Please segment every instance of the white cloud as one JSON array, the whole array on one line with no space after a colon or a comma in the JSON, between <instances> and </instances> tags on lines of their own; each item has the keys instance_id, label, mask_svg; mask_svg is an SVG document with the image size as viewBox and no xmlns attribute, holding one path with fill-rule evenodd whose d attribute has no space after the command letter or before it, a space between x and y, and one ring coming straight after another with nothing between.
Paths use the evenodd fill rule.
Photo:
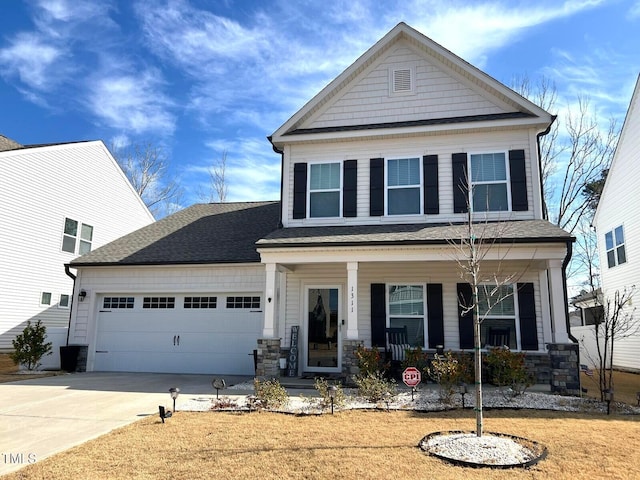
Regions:
<instances>
[{"instance_id":1,"label":"white cloud","mask_svg":"<svg viewBox=\"0 0 640 480\"><path fill-rule=\"evenodd\" d=\"M33 33L19 33L11 42L10 46L0 50L0 64L3 68L5 76L16 76L30 88L38 90L48 90L53 88L59 80L60 71L56 71L55 66L64 54L60 49L47 43L42 37Z\"/></svg>"},{"instance_id":2,"label":"white cloud","mask_svg":"<svg viewBox=\"0 0 640 480\"><path fill-rule=\"evenodd\" d=\"M635 1L631 6L628 11L627 15L629 19L634 20L639 19L640 17L640 1Z\"/></svg>"}]
</instances>

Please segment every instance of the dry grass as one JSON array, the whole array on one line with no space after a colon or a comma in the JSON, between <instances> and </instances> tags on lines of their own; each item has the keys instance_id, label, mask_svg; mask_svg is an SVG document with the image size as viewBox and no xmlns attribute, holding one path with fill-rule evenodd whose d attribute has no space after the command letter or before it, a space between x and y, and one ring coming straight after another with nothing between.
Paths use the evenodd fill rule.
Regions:
<instances>
[{"instance_id":1,"label":"dry grass","mask_svg":"<svg viewBox=\"0 0 640 480\"><path fill-rule=\"evenodd\" d=\"M53 375L57 372L44 372L41 374L31 374L27 376L18 373L18 366L15 365L8 354L0 354L0 383L12 382L17 381L44 377Z\"/></svg>"},{"instance_id":2,"label":"dry grass","mask_svg":"<svg viewBox=\"0 0 640 480\"><path fill-rule=\"evenodd\" d=\"M430 432L455 429L472 430L475 424L473 411L458 411L440 413L354 411L303 417L264 412L242 413L195 413L179 412L164 425L157 417L150 417L30 466L6 477L12 479L88 478L97 479L213 478L234 479L324 479L328 478L415 479L431 478L446 479L564 479L599 478L640 479L640 463L636 460L640 447L640 418L552 412L522 411L489 411L486 415L486 429L520 436L539 441L549 448L548 458L529 470L499 470L471 469L451 465L423 453L417 446L421 438Z\"/></svg>"},{"instance_id":3,"label":"dry grass","mask_svg":"<svg viewBox=\"0 0 640 480\"><path fill-rule=\"evenodd\" d=\"M614 400L632 405L637 405L636 393L640 392L640 374L616 371L614 371ZM581 383L583 388L588 388L587 396L599 399L600 397L598 383L598 371L594 371L594 375L590 377L581 372Z\"/></svg>"}]
</instances>

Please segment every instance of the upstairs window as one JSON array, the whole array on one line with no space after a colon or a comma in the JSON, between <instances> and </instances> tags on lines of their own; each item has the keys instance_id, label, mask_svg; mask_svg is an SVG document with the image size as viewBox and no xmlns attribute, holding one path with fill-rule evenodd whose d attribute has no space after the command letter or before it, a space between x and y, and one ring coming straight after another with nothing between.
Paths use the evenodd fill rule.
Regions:
<instances>
[{"instance_id":1,"label":"upstairs window","mask_svg":"<svg viewBox=\"0 0 640 480\"><path fill-rule=\"evenodd\" d=\"M70 304L70 295L66 294L62 294L61 293L60 298L58 305L59 308L69 308Z\"/></svg>"},{"instance_id":2,"label":"upstairs window","mask_svg":"<svg viewBox=\"0 0 640 480\"><path fill-rule=\"evenodd\" d=\"M605 242L608 266L610 268L620 264L626 263L626 256L624 234L623 226L619 226L613 230L606 233L605 236Z\"/></svg>"},{"instance_id":3,"label":"upstairs window","mask_svg":"<svg viewBox=\"0 0 640 480\"><path fill-rule=\"evenodd\" d=\"M508 184L506 158L505 153L486 153L484 154L470 154L470 161L472 198L472 208L474 212L509 211Z\"/></svg>"},{"instance_id":4,"label":"upstairs window","mask_svg":"<svg viewBox=\"0 0 640 480\"><path fill-rule=\"evenodd\" d=\"M391 159L387 160L387 203L388 207L387 211L388 215L398 215L421 214L421 181L420 162L419 158L405 158L403 159Z\"/></svg>"},{"instance_id":5,"label":"upstairs window","mask_svg":"<svg viewBox=\"0 0 640 480\"><path fill-rule=\"evenodd\" d=\"M76 244L78 244L78 248L77 253L81 255L90 252L92 245L93 227L86 224L82 224L75 220L69 218L65 218L62 246L63 251L71 253L76 253Z\"/></svg>"},{"instance_id":6,"label":"upstairs window","mask_svg":"<svg viewBox=\"0 0 640 480\"><path fill-rule=\"evenodd\" d=\"M50 305L51 303L51 299L52 295L51 292L42 292L41 295L41 302L40 300L41 305Z\"/></svg>"},{"instance_id":7,"label":"upstairs window","mask_svg":"<svg viewBox=\"0 0 640 480\"><path fill-rule=\"evenodd\" d=\"M313 218L334 217L339 217L341 209L340 205L341 199L341 163L318 163L310 165L309 186L309 217Z\"/></svg>"}]
</instances>

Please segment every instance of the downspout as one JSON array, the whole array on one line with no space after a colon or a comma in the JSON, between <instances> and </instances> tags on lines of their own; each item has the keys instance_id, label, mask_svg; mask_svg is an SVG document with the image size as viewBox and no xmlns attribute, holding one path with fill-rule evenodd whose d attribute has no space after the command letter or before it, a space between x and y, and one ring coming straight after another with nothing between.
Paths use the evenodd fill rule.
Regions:
<instances>
[{"instance_id":1,"label":"downspout","mask_svg":"<svg viewBox=\"0 0 640 480\"><path fill-rule=\"evenodd\" d=\"M281 171L280 194L280 203L278 229L282 229L283 227L282 211L283 205L283 194L284 172L284 151L279 149L274 145L272 140L272 136L268 136L267 138L272 145L273 152L280 154L281 158Z\"/></svg>"},{"instance_id":2,"label":"downspout","mask_svg":"<svg viewBox=\"0 0 640 480\"><path fill-rule=\"evenodd\" d=\"M552 119L547 129L541 132L536 135L536 144L537 148L538 160L540 183L540 190L542 205L542 211L543 219L548 220L548 214L544 194L543 173L542 169L541 148L540 144L542 137L547 135L550 131L551 127L556 120L558 115L552 115Z\"/></svg>"},{"instance_id":3,"label":"downspout","mask_svg":"<svg viewBox=\"0 0 640 480\"><path fill-rule=\"evenodd\" d=\"M567 279L566 272L567 268L572 256L572 250L573 240L571 239L566 241L567 249L567 255L566 255L562 265L563 286L564 294L564 299L565 317L567 333L570 340L577 344L578 340L571 334L571 328L569 319L569 315L567 283Z\"/></svg>"},{"instance_id":4,"label":"downspout","mask_svg":"<svg viewBox=\"0 0 640 480\"><path fill-rule=\"evenodd\" d=\"M71 302L69 313L68 327L67 331L66 346L70 345L69 344L70 327L73 310L75 303L75 292L76 282L77 276L70 272L70 265L65 263L65 274L70 277L73 281L72 297Z\"/></svg>"}]
</instances>

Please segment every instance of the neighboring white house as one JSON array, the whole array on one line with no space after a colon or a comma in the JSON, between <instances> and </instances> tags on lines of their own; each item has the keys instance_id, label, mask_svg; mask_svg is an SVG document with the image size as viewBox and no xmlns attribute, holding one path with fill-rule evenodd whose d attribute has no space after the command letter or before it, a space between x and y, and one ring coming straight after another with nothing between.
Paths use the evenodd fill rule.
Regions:
<instances>
[{"instance_id":1,"label":"neighboring white house","mask_svg":"<svg viewBox=\"0 0 640 480\"><path fill-rule=\"evenodd\" d=\"M0 225L0 252L3 258L2 273L0 277L0 350L12 350L11 342L30 320L34 323L41 319L55 343L54 355L43 358L45 366L59 367L57 346L66 342L66 333L72 305L78 302L72 298L74 281L65 271L65 265L75 258L154 221L153 217L132 187L114 159L101 141L95 141L48 145L23 146L5 137L0 136Z\"/></svg>"},{"instance_id":2,"label":"neighboring white house","mask_svg":"<svg viewBox=\"0 0 640 480\"><path fill-rule=\"evenodd\" d=\"M291 374L320 372L346 375L353 371L357 345L385 347L385 327L406 326L410 344L434 351L438 344L453 350L471 350L473 346L472 317L460 314L459 300L470 297L470 286L461 280L455 260L459 256L450 242L464 237L469 203L475 220L486 228L485 238L495 243L485 260L484 272L517 276L502 292L511 293L482 325L483 345L496 345L495 330L512 349L525 352L540 381L549 381L558 390L579 392L576 344L569 338L565 274L574 237L543 218L538 142L553 122L553 116L405 24L401 22L271 135L272 147L282 155L282 196L280 204L230 206L226 212L215 206L196 206L190 219L178 214L165 222L164 233L151 226L70 263L79 270L77 287L95 293L73 314L72 341L88 345L88 369L225 373L253 373L251 363L240 362L257 340L258 374L279 375L279 359L288 356ZM230 332L232 308L257 314L260 328L249 331L241 349L215 342ZM173 248L171 221L178 230L211 237L213 253L203 248L187 259ZM258 256L242 260L225 238L242 238L238 230L251 229ZM279 228L265 226L262 234L253 223L257 209L279 209ZM211 313L192 316L194 298L205 302ZM228 222L227 215L236 216L242 210L248 223ZM187 342L183 332L201 336L202 344ZM161 339L151 339L161 329Z\"/></svg>"},{"instance_id":3,"label":"neighboring white house","mask_svg":"<svg viewBox=\"0 0 640 480\"><path fill-rule=\"evenodd\" d=\"M593 224L596 229L600 262L600 269L604 303L613 299L615 292L629 291L634 286L640 290L640 203L640 190L637 185L640 180L640 77L639 75L614 156L594 218ZM614 367L626 369L640 370L640 332L633 337L616 341L613 359ZM636 311L640 297L636 294L627 312L637 317L640 313Z\"/></svg>"}]
</instances>

